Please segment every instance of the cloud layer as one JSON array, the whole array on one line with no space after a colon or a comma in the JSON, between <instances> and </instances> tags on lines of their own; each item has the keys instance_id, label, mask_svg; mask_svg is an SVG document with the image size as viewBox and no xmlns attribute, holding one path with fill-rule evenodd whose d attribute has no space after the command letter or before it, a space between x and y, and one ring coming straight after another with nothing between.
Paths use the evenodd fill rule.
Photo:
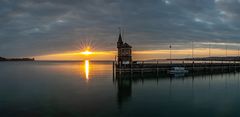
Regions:
<instances>
[{"instance_id":1,"label":"cloud layer","mask_svg":"<svg viewBox=\"0 0 240 117\"><path fill-rule=\"evenodd\" d=\"M175 43L181 45L181 48L188 48L192 41L201 43L205 42L234 43L240 42L240 21L240 0L0 0L0 56L35 56L47 54L58 53L65 51L70 51L79 49L83 41L92 42L96 49L105 50L115 50L115 43L117 39L118 27L124 27L124 39L133 45L135 50L145 50L166 48L168 43Z\"/></svg>"}]
</instances>

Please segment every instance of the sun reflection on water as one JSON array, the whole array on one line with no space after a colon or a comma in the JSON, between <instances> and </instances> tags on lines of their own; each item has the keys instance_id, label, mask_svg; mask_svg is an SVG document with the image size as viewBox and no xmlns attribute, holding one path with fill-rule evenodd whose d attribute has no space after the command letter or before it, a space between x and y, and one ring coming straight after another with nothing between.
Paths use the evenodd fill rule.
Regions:
<instances>
[{"instance_id":1,"label":"sun reflection on water","mask_svg":"<svg viewBox=\"0 0 240 117\"><path fill-rule=\"evenodd\" d=\"M89 60L85 60L85 77L87 81L89 78Z\"/></svg>"}]
</instances>

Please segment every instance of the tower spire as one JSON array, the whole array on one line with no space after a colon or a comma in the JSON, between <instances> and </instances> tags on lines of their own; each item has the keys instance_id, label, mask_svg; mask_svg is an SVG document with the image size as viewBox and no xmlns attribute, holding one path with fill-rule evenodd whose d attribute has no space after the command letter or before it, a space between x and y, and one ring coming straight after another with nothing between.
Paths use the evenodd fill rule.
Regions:
<instances>
[{"instance_id":1,"label":"tower spire","mask_svg":"<svg viewBox=\"0 0 240 117\"><path fill-rule=\"evenodd\" d=\"M119 34L121 34L121 27L117 28L119 29Z\"/></svg>"},{"instance_id":2,"label":"tower spire","mask_svg":"<svg viewBox=\"0 0 240 117\"><path fill-rule=\"evenodd\" d=\"M123 44L121 31L121 28L119 26L119 35L117 45L117 47L121 47Z\"/></svg>"}]
</instances>

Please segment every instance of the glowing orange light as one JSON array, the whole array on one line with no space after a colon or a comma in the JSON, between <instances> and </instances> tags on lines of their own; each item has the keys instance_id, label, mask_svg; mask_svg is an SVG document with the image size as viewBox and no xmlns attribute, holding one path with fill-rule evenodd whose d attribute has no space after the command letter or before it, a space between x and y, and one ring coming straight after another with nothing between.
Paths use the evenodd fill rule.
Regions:
<instances>
[{"instance_id":1,"label":"glowing orange light","mask_svg":"<svg viewBox=\"0 0 240 117\"><path fill-rule=\"evenodd\" d=\"M82 53L82 54L86 55L90 55L94 52L91 52L87 50L83 52Z\"/></svg>"},{"instance_id":2,"label":"glowing orange light","mask_svg":"<svg viewBox=\"0 0 240 117\"><path fill-rule=\"evenodd\" d=\"M89 60L85 60L85 76L88 81L89 78Z\"/></svg>"},{"instance_id":3,"label":"glowing orange light","mask_svg":"<svg viewBox=\"0 0 240 117\"><path fill-rule=\"evenodd\" d=\"M90 55L94 53L90 51L90 47L88 46L85 50L84 52L80 52L84 55Z\"/></svg>"}]
</instances>

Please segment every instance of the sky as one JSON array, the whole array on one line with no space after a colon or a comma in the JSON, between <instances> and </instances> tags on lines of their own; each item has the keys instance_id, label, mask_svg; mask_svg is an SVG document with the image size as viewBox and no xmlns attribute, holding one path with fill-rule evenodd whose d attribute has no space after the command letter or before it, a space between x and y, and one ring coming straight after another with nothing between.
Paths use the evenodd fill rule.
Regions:
<instances>
[{"instance_id":1,"label":"sky","mask_svg":"<svg viewBox=\"0 0 240 117\"><path fill-rule=\"evenodd\" d=\"M116 43L118 36L118 28L121 27L123 31L123 40L133 46L134 59L168 58L169 52L169 45L172 44L173 57L191 57L192 42L195 50L194 55L199 57L209 55L209 48L210 46L212 56L225 56L226 47L229 55L236 55L240 40L240 0L0 0L0 56L7 57L33 57L44 60L58 60L62 59L67 60L85 59L80 53L87 45L91 46L91 51L95 51L96 55L92 55L92 59L114 59L116 52Z\"/></svg>"}]
</instances>

